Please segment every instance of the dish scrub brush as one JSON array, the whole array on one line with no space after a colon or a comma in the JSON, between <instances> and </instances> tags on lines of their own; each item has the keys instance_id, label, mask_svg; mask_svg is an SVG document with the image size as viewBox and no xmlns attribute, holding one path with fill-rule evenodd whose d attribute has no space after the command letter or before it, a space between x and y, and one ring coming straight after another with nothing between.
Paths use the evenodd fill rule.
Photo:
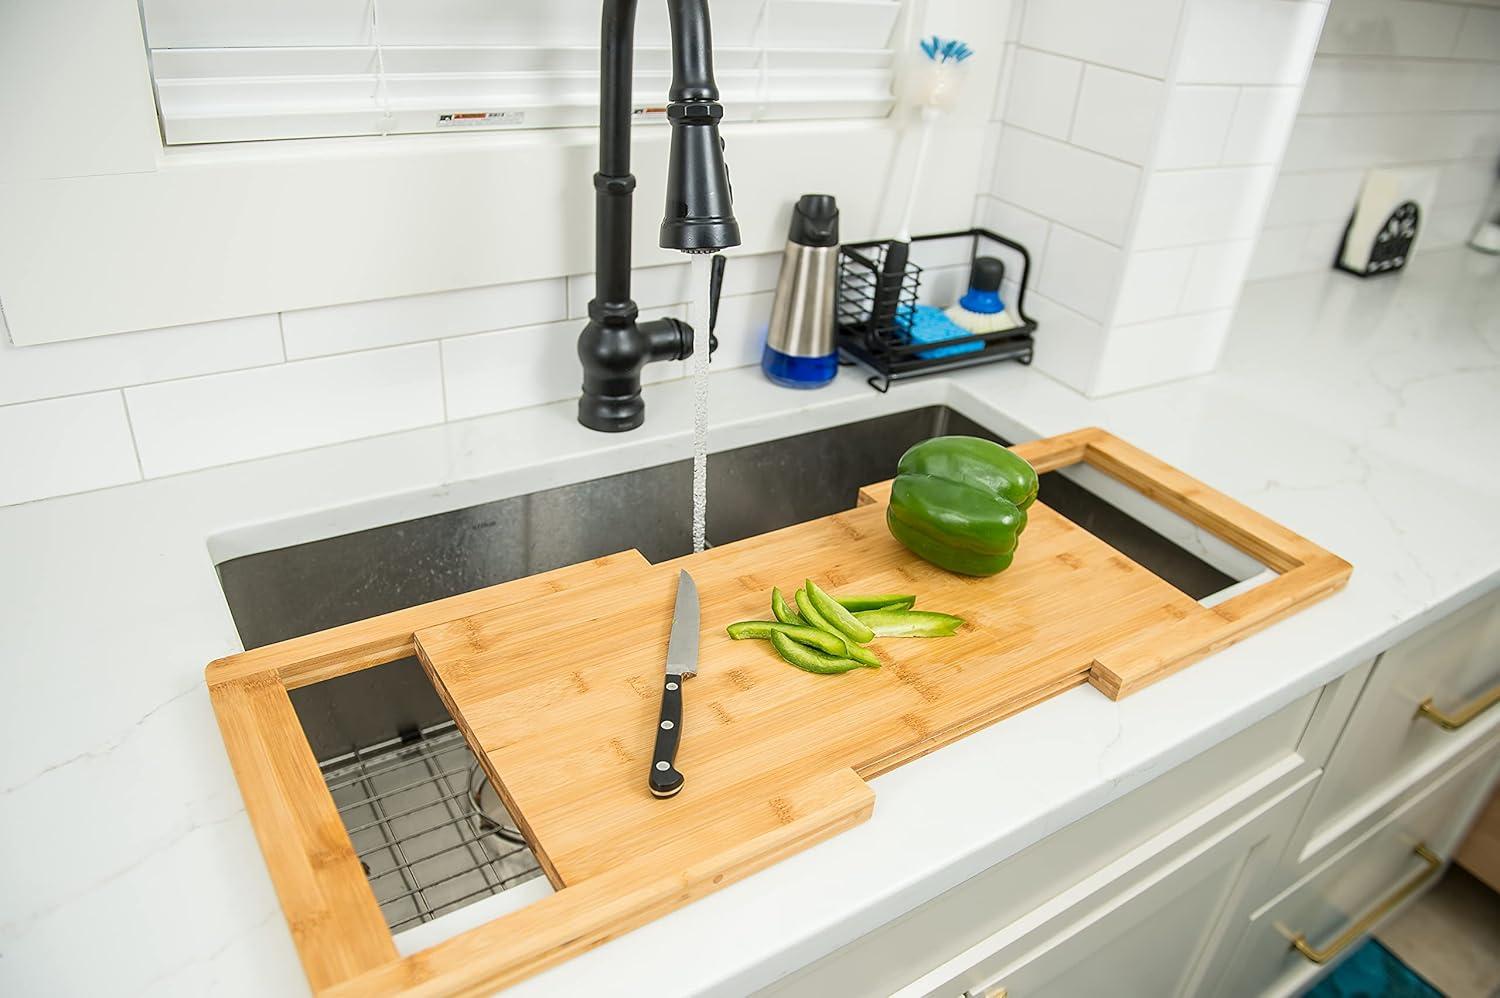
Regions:
<instances>
[{"instance_id":1,"label":"dish scrub brush","mask_svg":"<svg viewBox=\"0 0 1500 998\"><path fill-rule=\"evenodd\" d=\"M973 261L968 291L962 296L957 304L945 310L946 316L956 325L973 334L993 333L1017 327L1018 323L1006 309L999 293L1004 277L1004 264L996 257L980 256Z\"/></svg>"},{"instance_id":2,"label":"dish scrub brush","mask_svg":"<svg viewBox=\"0 0 1500 998\"><path fill-rule=\"evenodd\" d=\"M917 60L904 81L903 99L918 108L921 128L916 155L901 223L895 238L887 244L872 308L871 328L878 330L893 328L910 251L910 227L935 121L955 105L963 82L962 64L974 53L960 40L946 40L934 36L918 43L923 57Z\"/></svg>"}]
</instances>

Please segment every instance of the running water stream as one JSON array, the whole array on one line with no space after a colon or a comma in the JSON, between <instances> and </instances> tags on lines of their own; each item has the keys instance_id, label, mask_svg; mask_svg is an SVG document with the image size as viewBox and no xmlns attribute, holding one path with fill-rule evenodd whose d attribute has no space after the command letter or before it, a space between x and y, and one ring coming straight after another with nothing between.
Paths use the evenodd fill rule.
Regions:
<instances>
[{"instance_id":1,"label":"running water stream","mask_svg":"<svg viewBox=\"0 0 1500 998\"><path fill-rule=\"evenodd\" d=\"M690 363L693 383L693 428L692 527L693 551L700 552L706 548L708 389L710 296L709 291L712 255L705 253L689 256L691 298L689 319L694 331L694 346Z\"/></svg>"}]
</instances>

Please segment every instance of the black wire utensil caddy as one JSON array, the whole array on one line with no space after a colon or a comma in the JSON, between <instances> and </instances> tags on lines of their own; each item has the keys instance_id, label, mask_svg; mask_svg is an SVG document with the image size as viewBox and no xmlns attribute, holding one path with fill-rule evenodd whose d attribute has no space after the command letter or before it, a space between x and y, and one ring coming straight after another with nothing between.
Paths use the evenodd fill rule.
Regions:
<instances>
[{"instance_id":1,"label":"black wire utensil caddy","mask_svg":"<svg viewBox=\"0 0 1500 998\"><path fill-rule=\"evenodd\" d=\"M883 274L887 240L842 245L839 260L839 291L837 307L838 347L842 359L862 364L873 372L867 382L878 391L885 393L893 382L1005 360L1031 364L1037 323L1023 311L1031 262L1026 247L985 228L972 229L912 237L912 247L944 240L970 240L969 262L984 255L1000 257L1009 267L1018 256L1020 265L1013 301L1007 301L1006 308L1018 325L994 332L970 334L932 342L914 340L909 329L919 301L923 269L909 260L902 274ZM887 305L876 308L883 295ZM956 346L966 352L951 351Z\"/></svg>"}]
</instances>

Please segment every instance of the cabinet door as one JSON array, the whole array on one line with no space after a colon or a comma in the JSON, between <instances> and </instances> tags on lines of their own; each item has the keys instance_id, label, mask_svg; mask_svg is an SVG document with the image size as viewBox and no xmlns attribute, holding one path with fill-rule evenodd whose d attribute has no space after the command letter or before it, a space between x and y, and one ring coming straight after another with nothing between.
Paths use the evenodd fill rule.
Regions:
<instances>
[{"instance_id":1,"label":"cabinet door","mask_svg":"<svg viewBox=\"0 0 1500 998\"><path fill-rule=\"evenodd\" d=\"M1311 776L1189 850L1168 856L1120 890L1085 896L1051 918L1041 914L1025 934L1002 933L989 956L965 955L974 961L967 969L949 964L900 993L950 996L1004 994L1009 998L1159 998L1195 994L1221 949L1220 942L1258 878L1285 845L1296 818L1305 805L1315 776Z\"/></svg>"},{"instance_id":2,"label":"cabinet door","mask_svg":"<svg viewBox=\"0 0 1500 998\"><path fill-rule=\"evenodd\" d=\"M1247 929L1232 934L1241 936L1232 966L1216 993L1230 998L1251 995L1294 993L1306 987L1394 911L1436 881L1442 865L1487 794L1500 762L1500 748L1494 744L1449 768L1436 783L1413 792L1395 811L1251 917ZM1294 940L1300 940L1309 953L1295 948Z\"/></svg>"},{"instance_id":3,"label":"cabinet door","mask_svg":"<svg viewBox=\"0 0 1500 998\"><path fill-rule=\"evenodd\" d=\"M1495 702L1500 692L1500 592L1483 597L1405 640L1380 657L1333 752L1299 838L1299 874L1321 863L1353 833L1369 804L1385 797L1387 788L1403 782L1402 772L1430 764L1435 757L1460 755L1485 729L1500 726L1500 703L1486 711L1477 709ZM1458 731L1450 728L1467 713L1474 715Z\"/></svg>"}]
</instances>

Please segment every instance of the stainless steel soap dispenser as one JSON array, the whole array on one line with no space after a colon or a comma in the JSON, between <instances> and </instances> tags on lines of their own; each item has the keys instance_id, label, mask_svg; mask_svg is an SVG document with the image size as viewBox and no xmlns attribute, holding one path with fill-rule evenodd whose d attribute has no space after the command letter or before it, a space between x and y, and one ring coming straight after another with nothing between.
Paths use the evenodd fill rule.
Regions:
<instances>
[{"instance_id":1,"label":"stainless steel soap dispenser","mask_svg":"<svg viewBox=\"0 0 1500 998\"><path fill-rule=\"evenodd\" d=\"M774 297L767 340L762 359L762 370L773 383L794 388L816 388L830 383L838 371L835 314L837 292L838 236L838 209L833 195L803 194L795 206Z\"/></svg>"}]
</instances>

